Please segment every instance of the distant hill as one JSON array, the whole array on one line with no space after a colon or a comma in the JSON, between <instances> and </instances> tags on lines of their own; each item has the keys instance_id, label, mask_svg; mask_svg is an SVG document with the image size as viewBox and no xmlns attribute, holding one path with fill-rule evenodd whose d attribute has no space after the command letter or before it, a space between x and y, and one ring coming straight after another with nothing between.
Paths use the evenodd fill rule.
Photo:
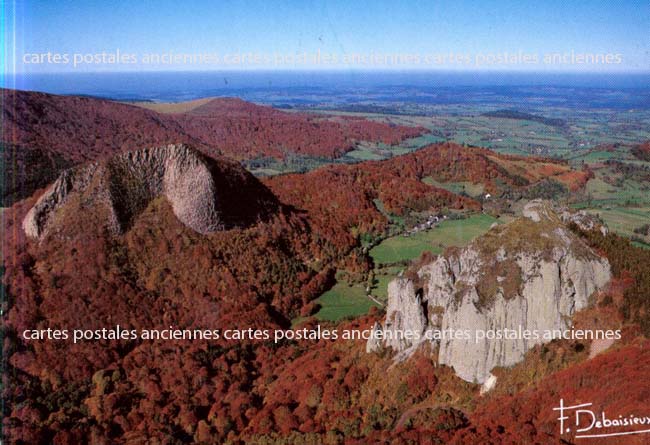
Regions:
<instances>
[{"instance_id":1,"label":"distant hill","mask_svg":"<svg viewBox=\"0 0 650 445\"><path fill-rule=\"evenodd\" d=\"M387 220L377 208L373 200L379 199L387 212L397 215L405 215L413 211L418 212L433 208L449 208L475 210L480 208L480 204L476 201L427 184L421 180L428 177L440 182L466 181L483 184L485 190L493 194L520 190L551 179L570 189L574 189L585 184L589 174L585 172L572 170L567 164L540 158L529 158L498 154L483 148L465 147L452 143L431 144L415 152L381 161L368 161L351 165L329 165L304 174L288 174L267 178L263 181L281 201L294 207L308 211L315 230L327 235L331 239L346 239L353 229L358 232L381 232L386 226Z\"/></svg>"},{"instance_id":2,"label":"distant hill","mask_svg":"<svg viewBox=\"0 0 650 445\"><path fill-rule=\"evenodd\" d=\"M390 145L397 144L404 139L418 136L426 132L425 128L417 127L396 126L355 117L333 117L300 113L289 113L266 106L262 106L234 98L218 98L191 109L186 113L170 115L186 132L207 145L219 147L225 155L238 159L251 159L262 156L270 156L281 160L289 154L297 154L331 158L336 158L353 149L358 141L381 142Z\"/></svg>"},{"instance_id":3,"label":"distant hill","mask_svg":"<svg viewBox=\"0 0 650 445\"><path fill-rule=\"evenodd\" d=\"M632 150L632 154L633 154L640 160L650 162L650 142L645 142L645 143L635 146Z\"/></svg>"},{"instance_id":4,"label":"distant hill","mask_svg":"<svg viewBox=\"0 0 650 445\"><path fill-rule=\"evenodd\" d=\"M147 104L148 108L101 99L77 96L66 96L2 89L0 93L2 97L2 147L6 168L3 198L27 197L37 188L42 187L59 173L61 167L101 158L121 150L180 143L187 143L210 155L224 155L236 160L243 160L267 157L282 159L291 154L307 155L333 159L353 149L357 142L366 141L396 144L405 139L423 134L427 130L417 127L395 126L359 118L332 118L327 116L289 113L231 98L206 99L192 102L188 105L163 108L165 113L156 112L157 107ZM28 164L33 152L41 153L50 160L51 174L43 171L36 176L29 174Z\"/></svg>"},{"instance_id":5,"label":"distant hill","mask_svg":"<svg viewBox=\"0 0 650 445\"><path fill-rule=\"evenodd\" d=\"M555 118L549 118L541 116L510 109L504 109L483 113L482 116L498 118L504 118L518 120L527 120L541 123L549 126L560 127L566 126L566 120Z\"/></svg>"}]
</instances>

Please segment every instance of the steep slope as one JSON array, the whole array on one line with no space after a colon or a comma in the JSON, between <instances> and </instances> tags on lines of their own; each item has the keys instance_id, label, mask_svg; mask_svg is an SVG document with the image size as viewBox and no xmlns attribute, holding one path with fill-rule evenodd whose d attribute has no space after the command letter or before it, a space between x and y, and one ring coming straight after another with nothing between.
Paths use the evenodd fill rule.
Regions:
<instances>
[{"instance_id":1,"label":"steep slope","mask_svg":"<svg viewBox=\"0 0 650 445\"><path fill-rule=\"evenodd\" d=\"M600 422L604 415L609 421L636 416L644 423L593 428L581 434L610 434L623 432L647 430L650 419L648 407L650 356L650 346L646 339L601 355L547 377L534 388L512 395L497 397L484 401L470 418L470 425L458 433L449 443L456 445L471 443L498 444L542 443L578 443L582 441L599 445L618 444L640 445L648 443L648 434L629 434L598 438L576 438L575 410L566 410L564 414L568 417L564 425L568 430L560 431L559 412L553 409L560 407L560 399L564 400L564 406L587 403L592 405L582 408L594 412ZM580 428L588 428L591 422L591 415L585 412L580 419Z\"/></svg>"},{"instance_id":2,"label":"steep slope","mask_svg":"<svg viewBox=\"0 0 650 445\"><path fill-rule=\"evenodd\" d=\"M470 382L484 383L490 376L490 371L496 366L509 367L521 361L527 351L536 345L550 341L543 332L569 329L572 315L588 306L593 293L604 288L611 276L609 263L594 252L565 227L548 202L534 201L525 206L523 217L508 224L495 227L462 250L451 250L417 271L418 281L407 278L398 278L390 284L386 320L383 326L375 326L376 339L369 340L368 348L371 352L387 346L399 352L412 350L424 342L431 342L439 346L438 362L453 367L458 376ZM501 332L500 336L489 338L488 331ZM404 338L404 331L414 332L414 337ZM460 331L468 335L440 335ZM518 335L527 331L530 335Z\"/></svg>"},{"instance_id":3,"label":"steep slope","mask_svg":"<svg viewBox=\"0 0 650 445\"><path fill-rule=\"evenodd\" d=\"M51 95L51 94L2 89L2 143L12 143L16 149L38 149L59 155L67 161L77 163L100 158L120 150L162 145L170 143L195 143L192 137L185 132L180 125L154 112L125 104L106 100L84 97Z\"/></svg>"},{"instance_id":4,"label":"steep slope","mask_svg":"<svg viewBox=\"0 0 650 445\"><path fill-rule=\"evenodd\" d=\"M75 179L54 205L54 215L40 241L25 237L21 222L38 201L36 196L3 210L3 251L13 253L3 256L3 281L8 299L3 305L3 357L7 358L3 382L3 400L10 401L3 414L5 440L11 443L121 443L129 438L192 443L199 422L217 416L231 424L207 427L213 442L222 443L230 430L242 431L251 415L245 405L254 410L262 404L262 394L249 391L256 379L267 379L275 365L293 357L291 350L247 341L144 341L98 340L92 334L103 329L226 329L286 329L300 308L325 290L338 249L324 239L319 239L310 231L308 218L271 199L271 211L261 219L250 220L204 234L179 217L176 199L191 199L207 189L217 197L217 205L228 197L232 205L220 209L224 221L268 195L263 185L230 160L209 160L183 146L174 146L122 154L74 170ZM110 230L110 206L103 195L112 193L117 179L121 194L112 196L122 202L136 202L137 210L120 230ZM67 328L70 340L24 338L25 331ZM208 179L181 196L173 195L174 187L207 174L211 174L213 189ZM85 329L93 339L72 343L72 330ZM210 200L198 200L196 206L210 208ZM111 168L124 167L117 177ZM148 184L139 183L140 179L153 181ZM145 171L151 176L137 177Z\"/></svg>"},{"instance_id":5,"label":"steep slope","mask_svg":"<svg viewBox=\"0 0 650 445\"><path fill-rule=\"evenodd\" d=\"M2 206L8 206L17 201L30 195L36 190L54 181L61 171L74 165L73 161L66 160L63 156L44 149L36 149L25 147L17 147L6 144L0 143L0 154L3 174L0 180L0 196Z\"/></svg>"}]
</instances>

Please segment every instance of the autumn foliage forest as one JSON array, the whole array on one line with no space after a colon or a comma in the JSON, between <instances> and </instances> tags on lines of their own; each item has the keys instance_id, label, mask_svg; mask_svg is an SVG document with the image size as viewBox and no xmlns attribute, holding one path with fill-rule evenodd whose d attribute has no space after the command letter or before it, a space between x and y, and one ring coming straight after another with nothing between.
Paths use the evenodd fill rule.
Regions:
<instances>
[{"instance_id":1,"label":"autumn foliage forest","mask_svg":"<svg viewBox=\"0 0 650 445\"><path fill-rule=\"evenodd\" d=\"M217 98L185 113L165 114L128 104L86 97L65 96L2 89L0 93L2 97L2 138L4 174L3 196L10 205L15 198L24 198L49 182L64 168L77 163L101 158L117 151L185 142L212 156L222 154L237 160L245 160L263 157L285 158L288 154L313 156L333 159L353 149L358 142L381 142L391 145L427 132L422 128L390 125L359 118L332 118L328 116L286 112L232 98Z\"/></svg>"},{"instance_id":2,"label":"autumn foliage forest","mask_svg":"<svg viewBox=\"0 0 650 445\"><path fill-rule=\"evenodd\" d=\"M619 346L587 362L585 346L559 340L530 352L525 364L502 372L512 384L481 397L480 387L457 378L450 368L436 365L435 350L421 350L410 360L395 364L388 355L366 354L363 341L186 341L102 340L98 341L26 340L20 335L27 329L175 328L288 329L300 315L302 328L316 328L311 302L333 285L336 270L366 272L371 265L361 239L386 235L390 217L444 210L481 211L482 202L427 184L422 180L478 182L497 196L510 190L523 191L551 177L570 186L590 175L560 162L495 154L489 150L442 143L390 160L326 166L305 174L288 174L256 181L248 193L276 196L267 219L202 236L180 223L165 198L155 199L121 235L107 231L102 211L80 204L78 213L62 215L57 229L39 241L27 239L20 224L44 188L34 182L34 193L3 210L3 401L3 432L5 443L20 444L268 444L565 443L556 430L554 407L560 394L570 394L576 402L587 400L624 413L647 409L650 350L643 334L648 328L648 254L617 237L582 232L584 239L611 259L616 284L601 298L589 316L624 325L624 337ZM389 144L420 133L421 129L394 127L353 119L331 121L326 118L289 114L235 100L214 100L185 114L167 116L121 104L84 98L10 93L14 106L3 109L15 146L49 151L51 162L74 163L107 155L117 148L161 144L174 137L209 152L213 146L240 159L259 154L280 156L291 147L334 158L359 140L380 140ZM342 329L367 329L383 315L375 308L362 317L321 326ZM227 178L237 191L237 173ZM247 196L236 196L240 205L247 205Z\"/></svg>"}]
</instances>

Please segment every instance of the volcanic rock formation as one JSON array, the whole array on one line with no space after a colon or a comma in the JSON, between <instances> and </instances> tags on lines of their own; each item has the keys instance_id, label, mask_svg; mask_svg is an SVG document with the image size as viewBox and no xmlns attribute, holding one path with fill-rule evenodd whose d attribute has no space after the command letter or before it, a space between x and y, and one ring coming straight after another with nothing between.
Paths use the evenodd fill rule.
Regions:
<instances>
[{"instance_id":1,"label":"volcanic rock formation","mask_svg":"<svg viewBox=\"0 0 650 445\"><path fill-rule=\"evenodd\" d=\"M42 238L62 215L83 211L93 206L106 211L107 226L112 233L120 233L127 229L137 215L147 207L152 200L162 196L168 200L176 216L183 224L200 233L206 234L227 228L249 224L268 215L277 205L273 196L266 188L240 166L229 161L212 159L185 145L179 144L120 153L102 161L92 162L76 168L65 170L38 200L22 222L25 233L32 238Z\"/></svg>"},{"instance_id":2,"label":"volcanic rock formation","mask_svg":"<svg viewBox=\"0 0 650 445\"><path fill-rule=\"evenodd\" d=\"M533 200L524 209L524 216L508 224L497 226L462 249L452 249L418 270L419 281L400 277L390 283L386 319L383 326L375 325L375 337L366 344L369 352L389 347L404 357L428 340L439 345L438 363L453 366L457 375L467 381L483 383L490 377L490 371L496 366L511 366L521 361L530 348L546 341L543 336L536 338L479 338L476 331L528 331L542 333L546 331L568 329L575 312L588 306L593 293L603 288L611 277L609 262L600 257L564 226L561 219L547 202ZM470 332L467 337L442 335L451 332ZM406 330L414 333L410 339L402 335Z\"/></svg>"}]
</instances>

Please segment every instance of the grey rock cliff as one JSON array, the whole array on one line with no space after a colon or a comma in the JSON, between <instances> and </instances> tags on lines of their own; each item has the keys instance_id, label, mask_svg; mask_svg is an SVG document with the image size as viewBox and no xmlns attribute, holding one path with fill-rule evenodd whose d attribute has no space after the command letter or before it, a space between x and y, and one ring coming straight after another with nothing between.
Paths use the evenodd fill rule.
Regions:
<instances>
[{"instance_id":1,"label":"grey rock cliff","mask_svg":"<svg viewBox=\"0 0 650 445\"><path fill-rule=\"evenodd\" d=\"M433 339L439 346L438 362L453 367L458 376L470 382L484 383L490 376L490 371L497 366L511 366L523 360L525 353L535 345L544 342L544 338L477 338L476 331L542 331L569 328L574 313L588 306L593 293L603 288L611 277L609 261L598 256L567 228L549 204L541 201L533 201L525 207L523 217L508 224L495 227L463 249L449 252L417 270L418 283L400 278L390 284L386 321L380 329L387 335L397 327L424 332L422 338ZM385 339L368 346L368 350L375 351L384 347L400 352L415 345L419 340L408 342ZM441 335L451 331L467 331L471 334L466 337Z\"/></svg>"},{"instance_id":2,"label":"grey rock cliff","mask_svg":"<svg viewBox=\"0 0 650 445\"><path fill-rule=\"evenodd\" d=\"M384 324L384 330L392 334L385 344L395 350L400 351L409 347L420 338L424 332L427 325L427 320L422 308L422 295L416 292L413 281L403 278L397 278L389 283L388 288L388 292L395 297L388 300L387 313L388 315ZM405 333L409 331L406 336L400 336L400 333Z\"/></svg>"},{"instance_id":3,"label":"grey rock cliff","mask_svg":"<svg viewBox=\"0 0 650 445\"><path fill-rule=\"evenodd\" d=\"M49 187L30 210L23 221L23 228L28 237L42 239L56 223L58 214L65 212L68 207L77 213L92 205L106 210L106 224L113 233L123 232L138 214L148 206L151 201L159 197L165 197L170 204L176 217L185 225L202 234L214 232L247 220L262 218L275 205L274 198L255 178L238 165L209 158L187 146L178 144L119 153L107 159L64 171L54 183ZM243 212L242 207L249 205Z\"/></svg>"}]
</instances>

